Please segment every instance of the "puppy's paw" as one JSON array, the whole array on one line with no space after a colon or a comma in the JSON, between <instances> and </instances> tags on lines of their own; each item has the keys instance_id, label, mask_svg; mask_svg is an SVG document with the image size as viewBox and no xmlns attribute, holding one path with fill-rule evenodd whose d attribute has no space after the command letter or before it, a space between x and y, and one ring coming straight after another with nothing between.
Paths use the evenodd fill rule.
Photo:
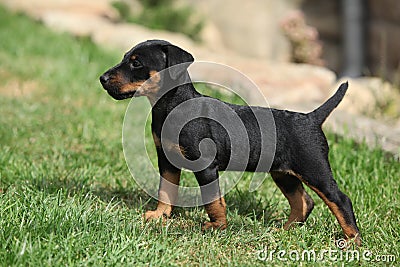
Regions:
<instances>
[{"instance_id":1,"label":"puppy's paw","mask_svg":"<svg viewBox=\"0 0 400 267\"><path fill-rule=\"evenodd\" d=\"M144 215L144 218L146 222L153 220L156 220L162 218L164 222L165 218L166 220L167 215L161 211L159 210L150 211L152 210L148 211L146 211Z\"/></svg>"},{"instance_id":2,"label":"puppy's paw","mask_svg":"<svg viewBox=\"0 0 400 267\"><path fill-rule=\"evenodd\" d=\"M362 246L362 241L360 235L358 234L355 238L355 240L354 241L357 246L360 247Z\"/></svg>"},{"instance_id":3,"label":"puppy's paw","mask_svg":"<svg viewBox=\"0 0 400 267\"><path fill-rule=\"evenodd\" d=\"M218 222L220 221L212 222L208 221L203 224L202 231L204 231L210 229L217 229L222 230L226 229L227 225L226 227L226 222Z\"/></svg>"}]
</instances>

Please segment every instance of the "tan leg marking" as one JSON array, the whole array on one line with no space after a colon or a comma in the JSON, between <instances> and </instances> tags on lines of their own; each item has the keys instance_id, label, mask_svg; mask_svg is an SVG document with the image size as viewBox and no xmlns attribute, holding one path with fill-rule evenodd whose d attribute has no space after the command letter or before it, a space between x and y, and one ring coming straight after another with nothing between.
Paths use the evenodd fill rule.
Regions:
<instances>
[{"instance_id":1,"label":"tan leg marking","mask_svg":"<svg viewBox=\"0 0 400 267\"><path fill-rule=\"evenodd\" d=\"M355 238L355 241L358 246L361 246L361 239L358 231L353 226L348 224L346 221L342 212L337 205L337 204L329 200L321 191L305 182L301 176L291 171L287 172L289 173L296 176L297 177L304 183L308 186L324 201L336 218L340 225L344 233L347 238Z\"/></svg>"},{"instance_id":2,"label":"tan leg marking","mask_svg":"<svg viewBox=\"0 0 400 267\"><path fill-rule=\"evenodd\" d=\"M176 173L166 172L162 173L162 179L160 176L160 186L158 194L158 204L156 210L152 211L147 211L144 216L146 221L163 217L170 217L172 211L173 205L176 201L178 194L178 189L180 178L180 171Z\"/></svg>"},{"instance_id":3,"label":"tan leg marking","mask_svg":"<svg viewBox=\"0 0 400 267\"><path fill-rule=\"evenodd\" d=\"M294 226L296 222L305 222L305 221L312 210L314 206L313 200L311 198L307 193L301 183L301 180L299 180L299 184L295 192L288 193L284 187L281 187L277 182L277 185L281 191L288 200L291 209L290 214L288 220L284 225L284 229L287 230ZM298 177L291 174L281 173L276 172L272 174L278 182L287 176L294 178Z\"/></svg>"},{"instance_id":4,"label":"tan leg marking","mask_svg":"<svg viewBox=\"0 0 400 267\"><path fill-rule=\"evenodd\" d=\"M203 231L204 230L211 228L224 230L227 226L226 213L226 205L225 201L223 197L220 198L210 203L205 205L206 212L207 212L210 219L210 221L205 222L203 227Z\"/></svg>"},{"instance_id":5,"label":"tan leg marking","mask_svg":"<svg viewBox=\"0 0 400 267\"><path fill-rule=\"evenodd\" d=\"M294 226L296 222L305 222L305 221L313 206L312 201L310 197L306 192L302 186L299 186L298 190L293 194L286 194L284 193L289 202L290 208L291 206L291 211L288 220L284 225L284 229L287 230Z\"/></svg>"},{"instance_id":6,"label":"tan leg marking","mask_svg":"<svg viewBox=\"0 0 400 267\"><path fill-rule=\"evenodd\" d=\"M327 205L333 214L334 214L343 230L344 233L347 238L355 238L355 240L356 244L360 246L361 244L361 239L359 235L359 233L353 226L348 224L346 221L342 212L337 205L337 204L331 201L320 191L317 188L310 186L311 189L316 192Z\"/></svg>"}]
</instances>

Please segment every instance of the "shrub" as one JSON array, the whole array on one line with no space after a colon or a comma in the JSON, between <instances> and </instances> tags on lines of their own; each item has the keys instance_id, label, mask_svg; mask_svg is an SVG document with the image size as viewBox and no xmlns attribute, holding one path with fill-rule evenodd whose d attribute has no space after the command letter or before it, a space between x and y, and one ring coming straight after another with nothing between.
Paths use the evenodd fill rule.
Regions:
<instances>
[{"instance_id":1,"label":"shrub","mask_svg":"<svg viewBox=\"0 0 400 267\"><path fill-rule=\"evenodd\" d=\"M178 6L175 4L175 0L138 0L142 7L139 12L132 12L129 3L127 1L117 1L113 3L114 8L118 11L122 20L124 21L142 25L154 29L166 30L174 32L179 32L189 36L192 40L200 41L199 35L203 27L203 20L200 18L195 16L193 10L188 6Z\"/></svg>"}]
</instances>

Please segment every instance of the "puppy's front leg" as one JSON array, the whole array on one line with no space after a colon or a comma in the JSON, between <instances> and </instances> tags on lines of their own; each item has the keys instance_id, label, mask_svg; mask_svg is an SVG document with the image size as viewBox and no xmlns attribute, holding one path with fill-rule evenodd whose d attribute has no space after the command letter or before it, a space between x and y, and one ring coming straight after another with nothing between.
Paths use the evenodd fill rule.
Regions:
<instances>
[{"instance_id":1,"label":"puppy's front leg","mask_svg":"<svg viewBox=\"0 0 400 267\"><path fill-rule=\"evenodd\" d=\"M226 213L226 206L224 198L221 196L218 178L218 173L216 168L208 168L204 170L195 173L196 178L201 188L202 199L205 204L205 208L208 215L210 219L210 221L204 223L203 230L211 228L224 230L227 226Z\"/></svg>"},{"instance_id":2,"label":"puppy's front leg","mask_svg":"<svg viewBox=\"0 0 400 267\"><path fill-rule=\"evenodd\" d=\"M170 217L172 212L173 204L176 203L180 178L181 170L170 171L162 170L160 177L160 184L158 194L158 204L156 210L152 211L147 211L144 216L146 221L153 219L157 219L163 216Z\"/></svg>"},{"instance_id":3,"label":"puppy's front leg","mask_svg":"<svg viewBox=\"0 0 400 267\"><path fill-rule=\"evenodd\" d=\"M171 214L173 206L176 202L178 195L178 191L180 179L181 170L172 165L168 160L162 148L160 139L153 130L153 133L152 133L157 152L158 161L160 176L160 181L158 195L158 204L156 210L152 211L147 211L144 216L145 220L148 221L152 219L157 219L164 216L168 218Z\"/></svg>"}]
</instances>

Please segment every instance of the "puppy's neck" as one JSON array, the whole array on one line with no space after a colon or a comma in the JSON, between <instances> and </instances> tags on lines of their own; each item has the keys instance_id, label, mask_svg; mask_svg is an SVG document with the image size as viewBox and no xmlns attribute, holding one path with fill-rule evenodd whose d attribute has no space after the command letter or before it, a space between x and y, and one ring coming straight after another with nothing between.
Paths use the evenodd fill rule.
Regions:
<instances>
[{"instance_id":1,"label":"puppy's neck","mask_svg":"<svg viewBox=\"0 0 400 267\"><path fill-rule=\"evenodd\" d=\"M156 107L156 110L160 110L160 108L166 111L171 108L176 106L183 102L193 98L201 96L201 94L197 92L193 85L189 75L186 71L186 74L181 76L179 80L172 80L169 76L165 76L160 80L158 85L159 89L156 94L146 95L149 100L152 107Z\"/></svg>"}]
</instances>

